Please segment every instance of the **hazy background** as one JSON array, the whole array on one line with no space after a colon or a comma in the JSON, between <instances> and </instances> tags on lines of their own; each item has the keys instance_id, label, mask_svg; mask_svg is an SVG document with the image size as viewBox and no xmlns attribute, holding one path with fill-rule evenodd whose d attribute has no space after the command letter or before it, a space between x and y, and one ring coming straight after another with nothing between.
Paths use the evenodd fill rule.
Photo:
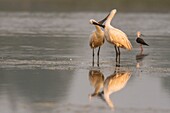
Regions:
<instances>
[{"instance_id":1,"label":"hazy background","mask_svg":"<svg viewBox=\"0 0 170 113\"><path fill-rule=\"evenodd\" d=\"M46 11L49 12L54 11L52 12L62 11L66 12L71 11L104 11L109 11L114 8L116 8L120 11L125 12L164 12L170 12L170 0L0 0L0 11L38 11L42 12Z\"/></svg>"}]
</instances>

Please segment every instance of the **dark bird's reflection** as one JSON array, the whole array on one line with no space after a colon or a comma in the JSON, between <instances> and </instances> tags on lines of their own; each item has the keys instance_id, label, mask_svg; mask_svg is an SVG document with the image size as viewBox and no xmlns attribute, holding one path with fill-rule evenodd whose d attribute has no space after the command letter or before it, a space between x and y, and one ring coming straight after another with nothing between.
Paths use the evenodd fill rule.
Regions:
<instances>
[{"instance_id":1,"label":"dark bird's reflection","mask_svg":"<svg viewBox=\"0 0 170 113\"><path fill-rule=\"evenodd\" d=\"M128 81L131 76L131 71L129 70L121 70L120 67L116 67L114 73L109 76L105 79L105 82L104 79L104 75L98 70L90 70L89 75L89 79L91 84L95 89L94 93L91 94L90 97L96 96L100 96L102 100L104 100L107 104L109 107L113 109L114 107L114 105L111 99L110 100L110 95L113 93L118 91L125 87ZM100 90L102 87L103 89L103 90L101 93Z\"/></svg>"},{"instance_id":2,"label":"dark bird's reflection","mask_svg":"<svg viewBox=\"0 0 170 113\"><path fill-rule=\"evenodd\" d=\"M136 68L140 68L140 67L142 64L143 59L150 54L146 53L148 54L143 54L141 51L141 53L136 55L136 62L137 60Z\"/></svg>"},{"instance_id":3,"label":"dark bird's reflection","mask_svg":"<svg viewBox=\"0 0 170 113\"><path fill-rule=\"evenodd\" d=\"M103 88L104 82L104 76L102 72L99 71L101 70L90 70L89 73L89 80L92 87L94 87L94 92L93 93L89 95L90 100L92 98L90 97L98 96L102 93L99 93L102 91L99 91Z\"/></svg>"}]
</instances>

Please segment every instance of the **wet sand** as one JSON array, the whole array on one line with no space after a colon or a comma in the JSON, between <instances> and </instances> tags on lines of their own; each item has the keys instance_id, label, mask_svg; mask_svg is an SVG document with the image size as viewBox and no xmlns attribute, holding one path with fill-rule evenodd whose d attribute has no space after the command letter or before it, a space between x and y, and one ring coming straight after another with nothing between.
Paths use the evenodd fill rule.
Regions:
<instances>
[{"instance_id":1,"label":"wet sand","mask_svg":"<svg viewBox=\"0 0 170 113\"><path fill-rule=\"evenodd\" d=\"M101 97L96 96L89 100L89 94L94 93L94 87L90 85L89 76L89 70L99 70L103 74L105 79L115 72L115 54L114 47L106 42L101 49L100 63L100 67L97 67L95 58L95 67L92 67L92 52L88 44L89 38L89 34L94 30L94 26L91 26L88 21L92 18L99 20L107 14L103 13L71 13L69 16L68 13L5 13L1 12L0 15L0 71L0 107L0 111L6 113L12 112L21 113L25 112L34 113L57 113L61 112L68 113L82 112L87 113L91 112L96 113L104 112L109 113L113 111ZM169 51L170 45L170 22L169 24L170 14L150 14L144 13L140 14L132 13L127 14L121 13L116 15L116 16L112 23L116 27L121 29L126 32L133 46L133 50L130 52L122 50L120 71L130 71L131 76L124 87L120 90L111 94L110 97L115 108L114 113L145 113L170 113L170 92L169 88L170 84L170 55ZM144 48L143 54L140 54L139 45L136 44L135 39L136 38L135 34L139 29L145 36L144 38L150 46ZM135 68L137 64L140 68Z\"/></svg>"}]
</instances>

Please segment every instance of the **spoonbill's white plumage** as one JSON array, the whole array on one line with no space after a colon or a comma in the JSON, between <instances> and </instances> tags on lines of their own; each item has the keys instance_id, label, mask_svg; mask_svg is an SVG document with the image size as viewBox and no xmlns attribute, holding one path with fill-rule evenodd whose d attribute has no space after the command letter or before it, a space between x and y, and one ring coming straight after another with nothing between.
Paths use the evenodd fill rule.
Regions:
<instances>
[{"instance_id":1,"label":"spoonbill's white plumage","mask_svg":"<svg viewBox=\"0 0 170 113\"><path fill-rule=\"evenodd\" d=\"M116 66L118 62L117 59L119 56L119 64L118 64L120 67L120 48L123 48L128 50L132 50L132 46L129 40L128 39L127 35L122 31L112 26L111 26L110 22L111 24L112 19L115 15L117 11L116 9L113 9L107 17L107 19L105 25L100 25L100 23L96 23L96 25L98 25L104 28L104 34L107 41L115 46L116 56Z\"/></svg>"},{"instance_id":2,"label":"spoonbill's white plumage","mask_svg":"<svg viewBox=\"0 0 170 113\"><path fill-rule=\"evenodd\" d=\"M110 22L111 24L112 19L115 15L117 11L116 9L115 9L111 11L106 21L104 30L105 36L107 41L115 46L116 56L116 61L117 63L117 58L119 55L119 66L120 64L120 49L118 48L123 48L128 50L132 50L132 46L129 40L128 39L127 35L122 31L112 26L111 26Z\"/></svg>"},{"instance_id":3,"label":"spoonbill's white plumage","mask_svg":"<svg viewBox=\"0 0 170 113\"><path fill-rule=\"evenodd\" d=\"M97 57L98 55L97 60L97 64L99 67L99 58L100 48L104 43L105 42L104 35L104 31L101 29L102 28L94 23L104 24L103 23L107 18L108 17L105 18L102 20L98 22L93 19L90 19L90 24L95 25L96 30L92 32L89 38L90 38L90 40L89 44L92 49L92 55L93 57L92 64L94 67L94 49L98 47Z\"/></svg>"}]
</instances>

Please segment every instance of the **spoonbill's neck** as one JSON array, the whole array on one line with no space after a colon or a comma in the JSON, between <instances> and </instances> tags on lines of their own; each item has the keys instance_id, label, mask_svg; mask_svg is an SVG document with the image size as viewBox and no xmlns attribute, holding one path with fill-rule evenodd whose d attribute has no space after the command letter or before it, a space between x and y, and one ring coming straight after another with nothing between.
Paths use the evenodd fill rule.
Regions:
<instances>
[{"instance_id":1,"label":"spoonbill's neck","mask_svg":"<svg viewBox=\"0 0 170 113\"><path fill-rule=\"evenodd\" d=\"M116 9L113 9L110 13L106 21L106 25L105 23L106 27L109 26L110 26L110 24L112 20L112 19L115 15L117 11Z\"/></svg>"},{"instance_id":2,"label":"spoonbill's neck","mask_svg":"<svg viewBox=\"0 0 170 113\"><path fill-rule=\"evenodd\" d=\"M95 25L95 27L98 32L102 32L101 28L99 27L101 26Z\"/></svg>"},{"instance_id":3,"label":"spoonbill's neck","mask_svg":"<svg viewBox=\"0 0 170 113\"><path fill-rule=\"evenodd\" d=\"M106 26L109 26L112 20L112 19L114 16L116 12L114 11L112 11L108 17L106 21Z\"/></svg>"}]
</instances>

